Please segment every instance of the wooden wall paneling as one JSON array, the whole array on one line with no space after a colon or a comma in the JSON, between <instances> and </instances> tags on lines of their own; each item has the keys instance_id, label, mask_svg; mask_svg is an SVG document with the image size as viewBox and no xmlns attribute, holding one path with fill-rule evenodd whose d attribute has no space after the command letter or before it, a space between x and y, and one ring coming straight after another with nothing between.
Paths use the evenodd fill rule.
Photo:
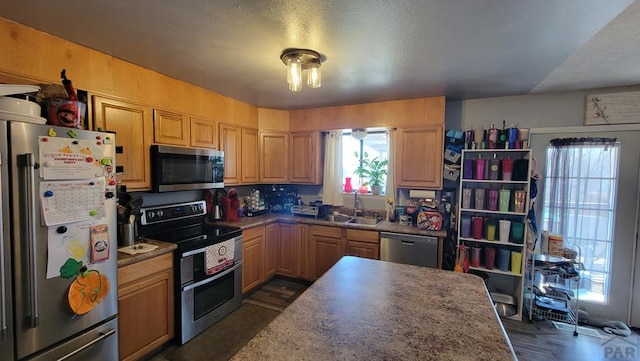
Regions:
<instances>
[{"instance_id":1,"label":"wooden wall paneling","mask_svg":"<svg viewBox=\"0 0 640 361\"><path fill-rule=\"evenodd\" d=\"M290 111L272 109L264 108L258 108L258 115L259 129L263 130L290 131Z\"/></svg>"}]
</instances>

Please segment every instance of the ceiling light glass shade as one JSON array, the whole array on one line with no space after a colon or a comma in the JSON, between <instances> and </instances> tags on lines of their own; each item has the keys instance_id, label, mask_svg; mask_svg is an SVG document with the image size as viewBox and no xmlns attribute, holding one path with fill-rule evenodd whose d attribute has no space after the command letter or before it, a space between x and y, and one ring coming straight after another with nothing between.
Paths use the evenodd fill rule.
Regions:
<instances>
[{"instance_id":1,"label":"ceiling light glass shade","mask_svg":"<svg viewBox=\"0 0 640 361\"><path fill-rule=\"evenodd\" d=\"M321 85L321 79L320 62L318 61L311 61L308 65L308 80L307 85L311 88L319 88Z\"/></svg>"},{"instance_id":2,"label":"ceiling light glass shade","mask_svg":"<svg viewBox=\"0 0 640 361\"><path fill-rule=\"evenodd\" d=\"M287 58L287 81L289 85L289 89L292 91L302 91L302 60L297 57L291 56Z\"/></svg>"},{"instance_id":3,"label":"ceiling light glass shade","mask_svg":"<svg viewBox=\"0 0 640 361\"><path fill-rule=\"evenodd\" d=\"M364 139L367 135L367 130L363 128L353 128L352 131L351 136L356 139L359 140L360 140Z\"/></svg>"}]
</instances>

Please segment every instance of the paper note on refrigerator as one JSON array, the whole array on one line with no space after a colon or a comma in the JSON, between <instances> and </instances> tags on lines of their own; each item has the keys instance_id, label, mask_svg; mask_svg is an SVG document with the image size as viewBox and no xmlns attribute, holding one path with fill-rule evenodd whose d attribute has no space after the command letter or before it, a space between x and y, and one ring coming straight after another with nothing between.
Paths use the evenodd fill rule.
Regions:
<instances>
[{"instance_id":1,"label":"paper note on refrigerator","mask_svg":"<svg viewBox=\"0 0 640 361\"><path fill-rule=\"evenodd\" d=\"M48 236L47 279L58 277L60 276L60 268L70 257L86 265L90 264L90 231L91 227L99 223L99 220L89 220L87 221L67 224L63 227L58 226L48 227Z\"/></svg>"},{"instance_id":2,"label":"paper note on refrigerator","mask_svg":"<svg viewBox=\"0 0 640 361\"><path fill-rule=\"evenodd\" d=\"M97 178L69 181L44 181L40 182L40 196L45 225L49 226L75 222L92 219L99 219L105 216L105 177L99 177Z\"/></svg>"},{"instance_id":3,"label":"paper note on refrigerator","mask_svg":"<svg viewBox=\"0 0 640 361\"><path fill-rule=\"evenodd\" d=\"M103 174L102 164L99 162L104 158L105 150L105 146L103 142L98 140L97 141L68 138L46 137L41 136L39 139L40 174L43 179L76 179L91 178Z\"/></svg>"}]
</instances>

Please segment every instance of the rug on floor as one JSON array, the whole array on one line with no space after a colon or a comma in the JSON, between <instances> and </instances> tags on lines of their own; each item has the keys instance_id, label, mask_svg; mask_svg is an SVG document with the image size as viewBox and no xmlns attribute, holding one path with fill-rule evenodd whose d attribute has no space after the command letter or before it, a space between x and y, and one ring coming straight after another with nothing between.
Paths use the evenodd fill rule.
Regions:
<instances>
[{"instance_id":1,"label":"rug on floor","mask_svg":"<svg viewBox=\"0 0 640 361\"><path fill-rule=\"evenodd\" d=\"M239 350L245 345L280 313L280 312L267 308L248 303L243 303L238 309L194 338L184 345L179 347L164 357L171 361L194 361L198 360L217 361L227 361Z\"/></svg>"},{"instance_id":2,"label":"rug on floor","mask_svg":"<svg viewBox=\"0 0 640 361\"><path fill-rule=\"evenodd\" d=\"M577 330L578 334L584 335L601 338L605 337L596 329L581 326L577 326ZM554 321L552 321L553 326L557 329L570 332L574 332L575 326L570 324Z\"/></svg>"},{"instance_id":3,"label":"rug on floor","mask_svg":"<svg viewBox=\"0 0 640 361\"><path fill-rule=\"evenodd\" d=\"M289 305L308 288L308 284L303 283L286 279L276 278L245 297L243 301L244 302L272 309L278 311L282 311Z\"/></svg>"}]
</instances>

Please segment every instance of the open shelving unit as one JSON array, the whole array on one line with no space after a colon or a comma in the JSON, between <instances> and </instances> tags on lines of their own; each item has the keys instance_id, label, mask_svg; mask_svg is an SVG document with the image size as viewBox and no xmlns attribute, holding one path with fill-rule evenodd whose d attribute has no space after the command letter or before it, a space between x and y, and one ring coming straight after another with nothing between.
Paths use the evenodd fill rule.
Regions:
<instances>
[{"instance_id":1,"label":"open shelving unit","mask_svg":"<svg viewBox=\"0 0 640 361\"><path fill-rule=\"evenodd\" d=\"M527 149L469 149L462 152L463 171L460 177L460 195L458 205L458 225L457 240L458 246L462 245L467 246L471 264L471 247L482 248L479 265L468 267L476 273L484 272L487 276L485 282L489 291L503 293L511 295L517 300L517 313L507 318L518 320L522 320L524 307L524 293L527 257L527 227L526 218L529 210L530 166L531 151ZM513 180L503 180L501 166L491 171L497 172L497 177L488 170L490 159L504 160L508 158L515 160L520 159L527 160L525 179ZM508 241L501 242L499 236L499 228L497 224L494 240L487 239L487 221L498 223L499 220L508 220L512 223L523 223L523 232L522 239L516 241L510 236ZM510 190L510 200L508 208L490 210L488 206L488 190ZM506 270L498 267L498 252L499 248L513 252L520 252L521 260L517 266L511 267L511 260ZM483 218L482 235L478 237L463 230L463 219L478 217ZM495 265L491 270L484 264L486 248L496 248ZM516 207L513 200L515 191L525 191L524 205L519 211L515 211ZM485 159L485 173L479 177L476 173L475 163L477 159ZM475 204L475 189L484 189L485 198L483 204ZM464 171L465 162L474 162L471 173Z\"/></svg>"},{"instance_id":2,"label":"open shelving unit","mask_svg":"<svg viewBox=\"0 0 640 361\"><path fill-rule=\"evenodd\" d=\"M536 317L567 323L574 326L573 336L577 336L578 319L577 315L579 298L579 289L580 273L583 269L583 264L575 260L580 258L580 248L576 246L577 250L574 258L568 258L539 254L532 254L529 258L527 267L526 290L530 294L527 305L528 317L530 322Z\"/></svg>"}]
</instances>

